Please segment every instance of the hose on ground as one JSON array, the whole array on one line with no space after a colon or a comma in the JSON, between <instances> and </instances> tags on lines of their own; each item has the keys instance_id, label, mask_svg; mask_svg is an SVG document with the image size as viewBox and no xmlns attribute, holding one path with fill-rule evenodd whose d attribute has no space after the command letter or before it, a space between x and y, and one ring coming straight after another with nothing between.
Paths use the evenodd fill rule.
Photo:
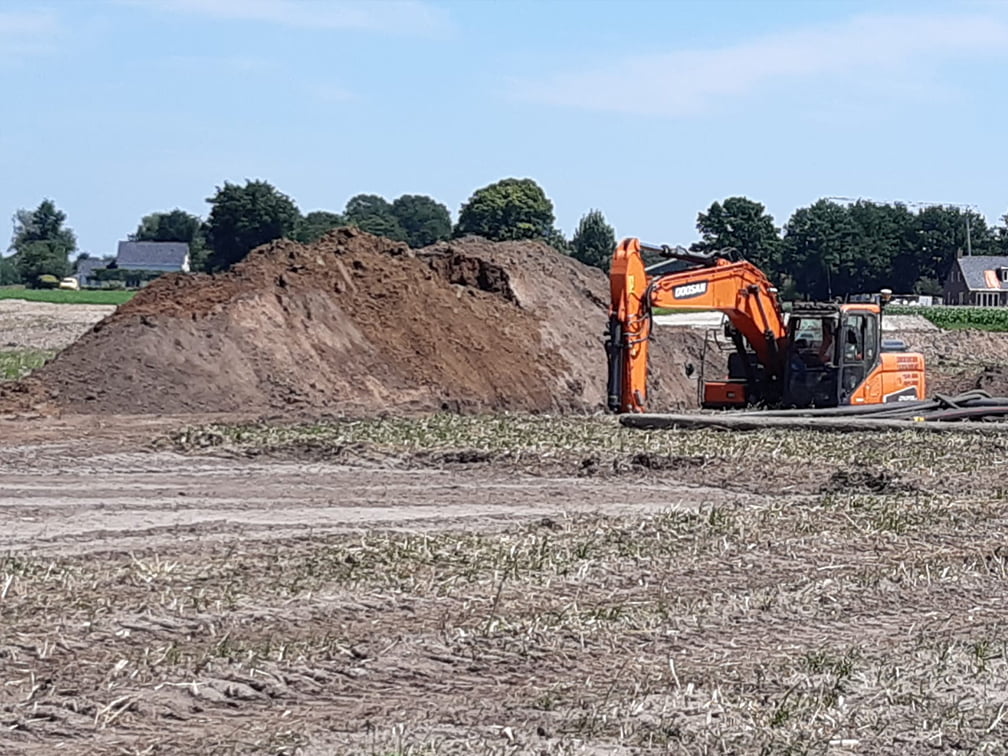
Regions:
<instances>
[{"instance_id":1,"label":"hose on ground","mask_svg":"<svg viewBox=\"0 0 1008 756\"><path fill-rule=\"evenodd\" d=\"M935 394L932 399L875 404L820 408L746 411L746 416L757 418L849 418L942 420L981 419L985 417L1002 417L1008 414L1008 397L993 397L984 390L972 390L957 395Z\"/></svg>"}]
</instances>

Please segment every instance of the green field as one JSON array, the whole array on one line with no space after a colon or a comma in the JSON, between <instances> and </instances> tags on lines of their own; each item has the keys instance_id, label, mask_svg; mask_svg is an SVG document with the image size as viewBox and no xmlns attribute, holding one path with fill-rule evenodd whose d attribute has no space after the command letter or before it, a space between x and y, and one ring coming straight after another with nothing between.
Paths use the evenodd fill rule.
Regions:
<instances>
[{"instance_id":1,"label":"green field","mask_svg":"<svg viewBox=\"0 0 1008 756\"><path fill-rule=\"evenodd\" d=\"M987 331L1008 331L1008 309L995 307L947 306L939 307L893 307L886 307L885 313L900 315L920 315L943 329L973 329Z\"/></svg>"},{"instance_id":2,"label":"green field","mask_svg":"<svg viewBox=\"0 0 1008 756\"><path fill-rule=\"evenodd\" d=\"M0 380L18 380L44 364L55 355L55 351L31 349L0 350Z\"/></svg>"},{"instance_id":3,"label":"green field","mask_svg":"<svg viewBox=\"0 0 1008 756\"><path fill-rule=\"evenodd\" d=\"M21 287L0 287L0 299L14 299L30 301L63 304L98 305L120 305L130 300L136 293L135 291L117 290L85 290L79 291L55 289L29 289Z\"/></svg>"}]
</instances>

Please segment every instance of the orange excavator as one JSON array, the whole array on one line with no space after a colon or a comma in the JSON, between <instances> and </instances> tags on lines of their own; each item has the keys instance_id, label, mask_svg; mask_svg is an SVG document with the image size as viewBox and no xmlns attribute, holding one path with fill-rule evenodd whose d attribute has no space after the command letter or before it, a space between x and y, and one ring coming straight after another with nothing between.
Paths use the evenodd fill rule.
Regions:
<instances>
[{"instance_id":1,"label":"orange excavator","mask_svg":"<svg viewBox=\"0 0 1008 756\"><path fill-rule=\"evenodd\" d=\"M889 293L849 297L847 302L795 302L786 317L776 289L760 269L727 250L702 254L677 247L647 245L632 237L621 242L615 250L610 271L611 304L606 344L608 360L608 408L615 413L644 413L647 403L648 351L654 308L669 308L678 311L721 311L728 319L724 332L733 344L724 378L703 382L701 405L705 408L741 408L749 406L809 408L867 405L924 399L926 395L924 356L906 351L903 342L882 340L881 317ZM643 252L660 256L664 261L646 267Z\"/></svg>"}]
</instances>

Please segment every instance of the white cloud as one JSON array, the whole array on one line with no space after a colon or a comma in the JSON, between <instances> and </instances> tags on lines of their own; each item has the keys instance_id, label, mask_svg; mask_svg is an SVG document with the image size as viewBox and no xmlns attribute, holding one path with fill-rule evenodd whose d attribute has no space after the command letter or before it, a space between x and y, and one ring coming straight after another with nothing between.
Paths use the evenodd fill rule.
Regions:
<instances>
[{"instance_id":1,"label":"white cloud","mask_svg":"<svg viewBox=\"0 0 1008 756\"><path fill-rule=\"evenodd\" d=\"M351 30L428 35L443 33L451 27L446 11L419 0L329 0L325 3L311 0L119 0L125 4L162 11L195 14L226 20L262 22L309 29Z\"/></svg>"},{"instance_id":2,"label":"white cloud","mask_svg":"<svg viewBox=\"0 0 1008 756\"><path fill-rule=\"evenodd\" d=\"M39 11L0 11L0 58L17 58L25 55L49 52L57 48L57 44L64 32L57 14L48 10Z\"/></svg>"},{"instance_id":3,"label":"white cloud","mask_svg":"<svg viewBox=\"0 0 1008 756\"><path fill-rule=\"evenodd\" d=\"M512 82L515 97L547 104L644 115L691 116L719 109L727 103L782 84L798 85L818 82L863 85L877 92L889 80L901 84L916 82L917 92L936 64L949 60L1008 55L1008 23L1002 15L950 15L860 16L830 27L797 29L723 48L682 50L659 54L624 57L607 66L584 72L562 72L539 79Z\"/></svg>"}]
</instances>

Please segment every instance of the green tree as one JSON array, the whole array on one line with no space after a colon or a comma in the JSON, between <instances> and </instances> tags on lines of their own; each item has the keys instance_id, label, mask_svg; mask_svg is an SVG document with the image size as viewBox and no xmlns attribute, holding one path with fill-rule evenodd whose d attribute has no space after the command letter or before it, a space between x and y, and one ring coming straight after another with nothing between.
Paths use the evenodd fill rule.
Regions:
<instances>
[{"instance_id":1,"label":"green tree","mask_svg":"<svg viewBox=\"0 0 1008 756\"><path fill-rule=\"evenodd\" d=\"M203 221L197 216L177 208L167 212L154 213L144 217L138 227L136 232L130 236L131 240L138 241L173 242L184 242L192 246L202 243Z\"/></svg>"},{"instance_id":2,"label":"green tree","mask_svg":"<svg viewBox=\"0 0 1008 756\"><path fill-rule=\"evenodd\" d=\"M539 185L531 179L508 178L476 190L460 210L458 223L454 233L456 237L472 234L495 240L507 240L549 238L555 221L553 204Z\"/></svg>"},{"instance_id":3,"label":"green tree","mask_svg":"<svg viewBox=\"0 0 1008 756\"><path fill-rule=\"evenodd\" d=\"M207 242L211 251L208 267L213 270L227 269L244 258L254 248L280 238L290 238L301 220L300 212L294 202L266 181L249 181L243 186L226 182L223 187L218 187L215 195L207 200L211 207L206 229Z\"/></svg>"},{"instance_id":4,"label":"green tree","mask_svg":"<svg viewBox=\"0 0 1008 756\"><path fill-rule=\"evenodd\" d=\"M943 280L957 257L964 255L970 250L976 255L998 254L1000 250L996 231L989 228L984 218L975 212L954 207L932 206L923 209L915 215L909 238L908 251L897 260L896 267L906 270L911 285L920 290L934 282ZM967 220L969 224L969 243L967 243Z\"/></svg>"},{"instance_id":5,"label":"green tree","mask_svg":"<svg viewBox=\"0 0 1008 756\"><path fill-rule=\"evenodd\" d=\"M706 251L733 248L745 259L751 262L773 278L780 270L781 237L772 217L762 204L744 197L729 197L722 203L714 202L705 213L698 213L696 226L701 236L701 241L692 245L695 250Z\"/></svg>"},{"instance_id":6,"label":"green tree","mask_svg":"<svg viewBox=\"0 0 1008 756\"><path fill-rule=\"evenodd\" d=\"M49 241L33 241L25 244L15 257L18 273L23 283L31 287L37 287L40 276L47 275L64 278L70 270L70 264L61 249L56 243Z\"/></svg>"},{"instance_id":7,"label":"green tree","mask_svg":"<svg viewBox=\"0 0 1008 756\"><path fill-rule=\"evenodd\" d=\"M861 201L845 206L821 200L813 206L796 211L785 228L782 269L793 277L798 292L816 298L891 289L899 293L935 293L956 257L967 252L967 219L973 254L994 254L998 247L997 235L978 214L951 207L932 206L914 214L901 204L883 204Z\"/></svg>"},{"instance_id":8,"label":"green tree","mask_svg":"<svg viewBox=\"0 0 1008 756\"><path fill-rule=\"evenodd\" d=\"M22 280L15 260L13 256L0 257L0 286L7 286L21 284Z\"/></svg>"},{"instance_id":9,"label":"green tree","mask_svg":"<svg viewBox=\"0 0 1008 756\"><path fill-rule=\"evenodd\" d=\"M616 245L615 231L606 221L602 212L598 210L592 210L582 217L572 239L573 257L588 265L608 271Z\"/></svg>"},{"instance_id":10,"label":"green tree","mask_svg":"<svg viewBox=\"0 0 1008 756\"><path fill-rule=\"evenodd\" d=\"M860 245L860 230L852 221L846 207L826 200L820 200L810 207L797 209L784 227L781 271L792 279L797 293L811 299L828 299L849 289L851 277L857 274L858 262L851 252Z\"/></svg>"},{"instance_id":11,"label":"green tree","mask_svg":"<svg viewBox=\"0 0 1008 756\"><path fill-rule=\"evenodd\" d=\"M345 215L348 222L369 233L396 241L407 241L407 235L393 211L390 203L379 195L360 194L351 198L346 205Z\"/></svg>"},{"instance_id":12,"label":"green tree","mask_svg":"<svg viewBox=\"0 0 1008 756\"><path fill-rule=\"evenodd\" d=\"M912 241L914 216L903 204L882 204L866 201L859 201L846 208L847 215L857 230L854 247L846 251L851 261L852 268L846 282L840 290L841 294L875 292L884 287L899 292L911 292L919 275L915 271L914 260L917 254Z\"/></svg>"},{"instance_id":13,"label":"green tree","mask_svg":"<svg viewBox=\"0 0 1008 756\"><path fill-rule=\"evenodd\" d=\"M572 244L557 227L552 227L543 235L542 239L546 244L562 254L568 256L573 256L574 248Z\"/></svg>"},{"instance_id":14,"label":"green tree","mask_svg":"<svg viewBox=\"0 0 1008 756\"><path fill-rule=\"evenodd\" d=\"M412 248L420 248L451 237L452 223L448 208L430 197L421 195L402 195L391 203L391 212L405 233L407 241Z\"/></svg>"},{"instance_id":15,"label":"green tree","mask_svg":"<svg viewBox=\"0 0 1008 756\"><path fill-rule=\"evenodd\" d=\"M76 237L73 231L65 226L66 214L56 208L52 200L46 199L33 211L21 209L14 215L14 232L11 247L16 253L15 258L18 274L24 283L34 287L40 275L53 275L60 278L66 276L71 266L68 257L76 248Z\"/></svg>"},{"instance_id":16,"label":"green tree","mask_svg":"<svg viewBox=\"0 0 1008 756\"><path fill-rule=\"evenodd\" d=\"M1004 214L1000 220L1000 225L991 228L992 245L995 254L1002 255L1008 255L1008 214Z\"/></svg>"},{"instance_id":17,"label":"green tree","mask_svg":"<svg viewBox=\"0 0 1008 756\"><path fill-rule=\"evenodd\" d=\"M303 243L310 243L315 242L331 230L346 225L347 221L343 215L327 211L314 211L306 214L301 220L295 234L296 240Z\"/></svg>"}]
</instances>

